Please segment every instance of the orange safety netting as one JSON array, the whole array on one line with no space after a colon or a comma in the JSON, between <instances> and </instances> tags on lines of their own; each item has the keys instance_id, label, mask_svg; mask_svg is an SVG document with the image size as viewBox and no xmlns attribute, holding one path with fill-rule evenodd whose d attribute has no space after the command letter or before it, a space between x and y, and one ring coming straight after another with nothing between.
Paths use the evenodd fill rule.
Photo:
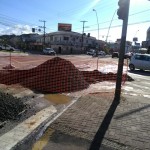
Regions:
<instances>
[{"instance_id":1,"label":"orange safety netting","mask_svg":"<svg viewBox=\"0 0 150 150\"><path fill-rule=\"evenodd\" d=\"M53 93L71 92L81 90L87 88L90 84L103 81L116 81L117 76L116 73L109 73L105 74L98 71L97 70L93 71L79 71L71 62L66 60L59 57L54 57L56 58L51 59L36 67L28 70L1 70L0 73L0 83L9 85L14 84L20 84L24 86L33 90L37 90L37 91ZM123 74L122 79L126 81L126 74Z\"/></svg>"}]
</instances>

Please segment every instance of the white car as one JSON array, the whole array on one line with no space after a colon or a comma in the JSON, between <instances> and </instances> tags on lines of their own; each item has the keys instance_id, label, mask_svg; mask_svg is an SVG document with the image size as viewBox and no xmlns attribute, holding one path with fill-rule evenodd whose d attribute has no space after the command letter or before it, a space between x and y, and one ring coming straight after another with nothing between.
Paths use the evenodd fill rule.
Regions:
<instances>
[{"instance_id":1,"label":"white car","mask_svg":"<svg viewBox=\"0 0 150 150\"><path fill-rule=\"evenodd\" d=\"M99 50L98 55L103 56L107 55L106 54L104 51L100 51Z\"/></svg>"},{"instance_id":2,"label":"white car","mask_svg":"<svg viewBox=\"0 0 150 150\"><path fill-rule=\"evenodd\" d=\"M138 54L134 54L131 58L129 65L130 70L133 71L136 69L145 70L150 70L150 54L140 54L136 53Z\"/></svg>"},{"instance_id":3,"label":"white car","mask_svg":"<svg viewBox=\"0 0 150 150\"><path fill-rule=\"evenodd\" d=\"M11 50L12 51L17 50L15 48L9 45L0 45L0 50Z\"/></svg>"},{"instance_id":4,"label":"white car","mask_svg":"<svg viewBox=\"0 0 150 150\"><path fill-rule=\"evenodd\" d=\"M50 48L47 48L43 49L43 51L44 54L52 55L56 55L56 51L55 53L54 49Z\"/></svg>"},{"instance_id":5,"label":"white car","mask_svg":"<svg viewBox=\"0 0 150 150\"><path fill-rule=\"evenodd\" d=\"M87 51L87 55L93 55L97 52L93 49L91 49Z\"/></svg>"}]
</instances>

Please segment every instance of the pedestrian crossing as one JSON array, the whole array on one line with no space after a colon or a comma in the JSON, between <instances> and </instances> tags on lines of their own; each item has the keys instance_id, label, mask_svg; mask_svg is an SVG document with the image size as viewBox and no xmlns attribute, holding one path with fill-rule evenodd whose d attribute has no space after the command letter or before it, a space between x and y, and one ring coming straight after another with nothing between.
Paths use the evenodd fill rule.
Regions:
<instances>
[{"instance_id":1,"label":"pedestrian crossing","mask_svg":"<svg viewBox=\"0 0 150 150\"><path fill-rule=\"evenodd\" d=\"M122 88L122 94L127 97L136 100L134 101L139 100L146 102L144 101L150 102L150 77L146 75L145 76L143 75L129 73L128 75L130 76L135 80L131 82L128 82L128 80Z\"/></svg>"}]
</instances>

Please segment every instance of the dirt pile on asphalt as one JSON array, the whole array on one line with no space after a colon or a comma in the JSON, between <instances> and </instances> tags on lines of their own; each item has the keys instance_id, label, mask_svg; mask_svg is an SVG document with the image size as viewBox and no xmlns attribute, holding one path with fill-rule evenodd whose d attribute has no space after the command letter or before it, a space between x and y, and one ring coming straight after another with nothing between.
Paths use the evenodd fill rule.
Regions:
<instances>
[{"instance_id":1,"label":"dirt pile on asphalt","mask_svg":"<svg viewBox=\"0 0 150 150\"><path fill-rule=\"evenodd\" d=\"M35 89L39 91L56 93L67 92L76 91L87 88L89 85L84 79L83 75L82 74L71 62L61 58L57 57L47 61L44 63L33 69L31 71L37 74L33 76L24 80L25 81L21 82L22 85L28 87L32 89Z\"/></svg>"},{"instance_id":2,"label":"dirt pile on asphalt","mask_svg":"<svg viewBox=\"0 0 150 150\"><path fill-rule=\"evenodd\" d=\"M115 81L116 79L116 74L110 72L106 74L102 73L97 70L93 70L95 71L82 71L84 78L86 81L87 82L91 84L93 83L105 81Z\"/></svg>"},{"instance_id":3,"label":"dirt pile on asphalt","mask_svg":"<svg viewBox=\"0 0 150 150\"><path fill-rule=\"evenodd\" d=\"M90 84L103 81L116 81L117 75L113 73L109 73L105 74L98 71L97 70L93 71L79 71L71 62L61 58L57 57L56 57L52 59L51 59L36 67L32 69L26 70L1 70L0 73L0 83L7 84L7 85L14 84L18 84L18 83L24 86L25 87L42 92L49 93L56 93L69 92L78 91L87 88ZM126 77L126 74L123 75L123 80L124 80L131 79Z\"/></svg>"},{"instance_id":4,"label":"dirt pile on asphalt","mask_svg":"<svg viewBox=\"0 0 150 150\"><path fill-rule=\"evenodd\" d=\"M20 99L16 98L9 94L7 94L0 92L0 121L4 121L10 119L14 120L15 119L21 115L21 111L22 112L24 111L26 107Z\"/></svg>"},{"instance_id":5,"label":"dirt pile on asphalt","mask_svg":"<svg viewBox=\"0 0 150 150\"><path fill-rule=\"evenodd\" d=\"M6 70L1 71L0 76L0 83L11 85L9 84L16 84L18 83L24 86L25 87L31 88L31 89L44 92L54 93L69 92L76 91L87 88L90 85L84 80L84 76L82 74L71 62L61 58L57 57L51 59L36 67L32 69L26 70Z\"/></svg>"}]
</instances>

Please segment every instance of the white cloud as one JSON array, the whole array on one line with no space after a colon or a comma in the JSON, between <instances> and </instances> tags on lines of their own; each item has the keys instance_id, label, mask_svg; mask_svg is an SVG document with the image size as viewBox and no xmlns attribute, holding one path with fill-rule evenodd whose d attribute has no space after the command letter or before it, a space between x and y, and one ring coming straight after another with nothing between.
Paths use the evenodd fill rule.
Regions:
<instances>
[{"instance_id":1,"label":"white cloud","mask_svg":"<svg viewBox=\"0 0 150 150\"><path fill-rule=\"evenodd\" d=\"M13 34L18 35L23 34L27 34L32 32L32 27L28 25L21 25L19 24L14 26L8 27L2 27L4 28L0 27L0 34L2 35L7 34L8 35Z\"/></svg>"}]
</instances>

